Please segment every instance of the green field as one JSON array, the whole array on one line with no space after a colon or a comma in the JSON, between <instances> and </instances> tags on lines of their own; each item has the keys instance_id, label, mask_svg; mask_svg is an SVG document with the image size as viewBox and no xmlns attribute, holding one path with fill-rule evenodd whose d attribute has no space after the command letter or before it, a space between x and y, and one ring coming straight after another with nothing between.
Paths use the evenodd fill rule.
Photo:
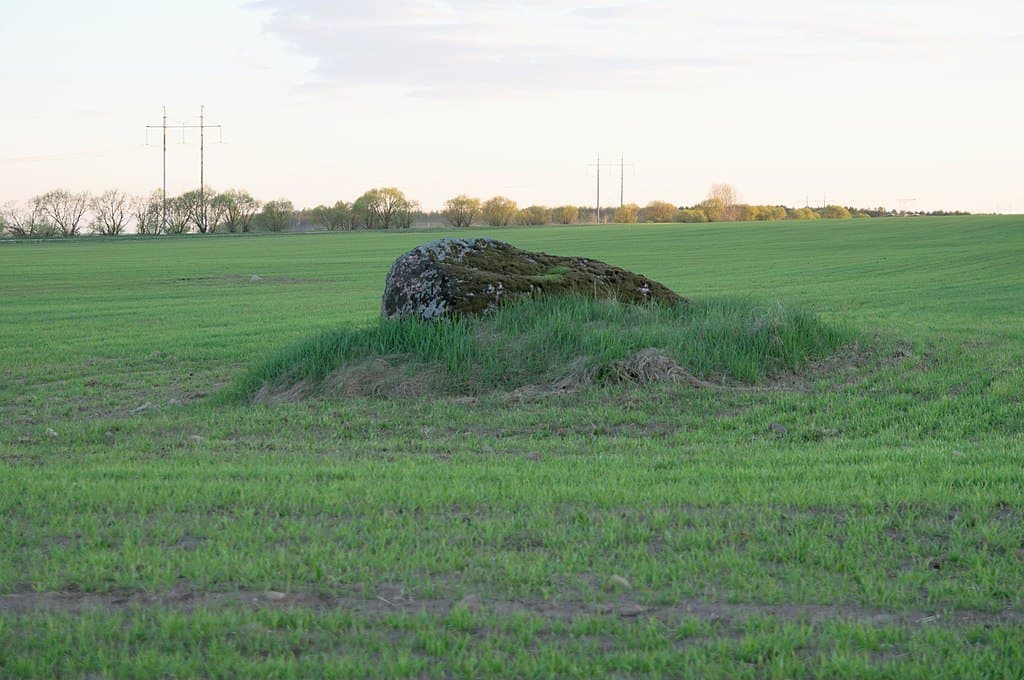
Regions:
<instances>
[{"instance_id":1,"label":"green field","mask_svg":"<svg viewBox=\"0 0 1024 680\"><path fill-rule=\"evenodd\" d=\"M589 226L477 231L529 249L597 258L650 276L694 300L748 298L765 306L782 302L856 333L857 345L792 381L711 389L687 384L607 385L561 394L505 392L410 398L349 397L265 406L217 398L252 368L297 341L376 320L386 269L397 255L439 233L357 233L0 243L0 677L632 677L1023 677L1024 667L1024 222L1022 217L956 217L757 224Z\"/></svg>"}]
</instances>

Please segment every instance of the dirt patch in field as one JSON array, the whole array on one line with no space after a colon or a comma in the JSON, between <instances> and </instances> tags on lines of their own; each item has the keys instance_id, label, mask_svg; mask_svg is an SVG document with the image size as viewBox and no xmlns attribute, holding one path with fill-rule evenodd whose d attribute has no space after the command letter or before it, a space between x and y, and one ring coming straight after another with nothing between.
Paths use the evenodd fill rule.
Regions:
<instances>
[{"instance_id":1,"label":"dirt patch in field","mask_svg":"<svg viewBox=\"0 0 1024 680\"><path fill-rule=\"evenodd\" d=\"M570 620L588 617L609 616L641 620L658 619L664 621L688 619L736 626L752 618L767 617L782 621L818 624L834 621L855 622L868 625L913 627L931 625L948 627L1014 625L1024 623L1024 613L1010 609L993 613L969 610L948 612L890 612L850 605L800 604L737 604L688 599L665 605L639 603L627 594L602 602L590 602L558 598L544 599L491 599L471 594L460 598L418 599L399 585L385 584L362 596L345 596L316 593L242 590L206 593L183 584L166 592L120 592L100 594L73 592L21 592L0 597L0 613L20 615L106 611L129 611L156 608L170 608L186 611L237 607L254 608L302 608L349 611L373 618L395 614L424 612L442 616L460 608L500 616L525 614L553 620Z\"/></svg>"},{"instance_id":2,"label":"dirt patch in field","mask_svg":"<svg viewBox=\"0 0 1024 680\"><path fill-rule=\"evenodd\" d=\"M333 283L325 279L291 277L281 276L265 276L257 274L242 275L238 274L227 274L223 275L212 275L176 278L177 282L186 283L213 284L229 282L236 283L269 284L314 284Z\"/></svg>"}]
</instances>

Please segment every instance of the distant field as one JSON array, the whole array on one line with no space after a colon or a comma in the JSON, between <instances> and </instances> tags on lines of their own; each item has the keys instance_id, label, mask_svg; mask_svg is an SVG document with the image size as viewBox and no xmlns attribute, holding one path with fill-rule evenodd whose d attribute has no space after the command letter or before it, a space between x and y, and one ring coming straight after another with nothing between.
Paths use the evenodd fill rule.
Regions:
<instances>
[{"instance_id":1,"label":"distant field","mask_svg":"<svg viewBox=\"0 0 1024 680\"><path fill-rule=\"evenodd\" d=\"M265 406L213 404L209 398L279 348L323 331L375 319L385 274L393 258L422 241L452 233L351 233L0 244L0 677L136 676L353 677L633 676L698 677L1022 677L1024 662L1024 217L956 217L757 224L589 226L475 230L525 248L592 257L643 273L692 298L746 297L798 306L858 331L864 342L798 389L712 390L683 385L587 389L565 396L336 400Z\"/></svg>"}]
</instances>

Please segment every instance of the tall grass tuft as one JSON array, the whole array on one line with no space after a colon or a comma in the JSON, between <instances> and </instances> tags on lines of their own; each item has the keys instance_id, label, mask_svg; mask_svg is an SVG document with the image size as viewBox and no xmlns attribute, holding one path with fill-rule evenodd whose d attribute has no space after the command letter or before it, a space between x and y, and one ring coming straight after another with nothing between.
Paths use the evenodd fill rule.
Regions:
<instances>
[{"instance_id":1,"label":"tall grass tuft","mask_svg":"<svg viewBox=\"0 0 1024 680\"><path fill-rule=\"evenodd\" d=\"M600 383L614 365L645 349L657 348L697 378L715 378L757 384L780 372L798 372L808 361L825 357L853 339L852 331L826 323L809 312L780 304L766 305L735 298L705 300L675 307L631 305L605 300L565 296L526 300L503 307L492 315L441 322L383 319L366 327L330 331L281 351L253 369L231 388L229 398L250 399L267 386L284 389L293 384L319 385L334 372L352 363L381 358L410 372L432 369L443 378L430 388L431 393L472 394L552 383L570 371L582 369Z\"/></svg>"}]
</instances>

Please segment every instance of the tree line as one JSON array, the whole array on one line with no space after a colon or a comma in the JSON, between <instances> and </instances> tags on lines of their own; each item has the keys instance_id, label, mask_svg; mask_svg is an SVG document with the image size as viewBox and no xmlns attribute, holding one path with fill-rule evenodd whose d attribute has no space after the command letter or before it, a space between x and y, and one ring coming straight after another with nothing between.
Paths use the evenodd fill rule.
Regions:
<instances>
[{"instance_id":1,"label":"tree line","mask_svg":"<svg viewBox=\"0 0 1024 680\"><path fill-rule=\"evenodd\" d=\"M164 197L159 190L147 196L137 196L113 189L94 196L87 193L58 189L33 197L23 204L9 202L0 208L0 226L9 236L44 238L77 236L84 233L112 236L128 233L132 229L142 235L254 231L259 230L282 231L291 227L294 208L289 201L272 201L261 204L247 192L238 190L218 192L208 189L188 191L178 196Z\"/></svg>"},{"instance_id":2,"label":"tree line","mask_svg":"<svg viewBox=\"0 0 1024 680\"><path fill-rule=\"evenodd\" d=\"M883 208L861 209L838 205L796 208L779 205L756 205L739 202L737 191L729 184L713 184L706 198L695 205L681 206L665 201L653 201L644 206L630 203L598 215L594 207L567 205L554 207L532 205L520 208L514 200L500 195L484 200L462 194L447 200L441 211L425 212L396 187L372 188L353 201L297 210L290 200L280 199L262 203L244 190L216 191L208 187L165 198L159 190L147 196L133 196L115 189L96 195L59 189L40 194L22 204L10 202L0 208L0 233L17 238L73 237L86 233L114 236L132 232L144 235L200 234L290 231L297 228L322 230L395 229L446 224L455 227L596 223L683 223L867 218L897 215ZM916 213L912 214L968 214L966 213Z\"/></svg>"},{"instance_id":3,"label":"tree line","mask_svg":"<svg viewBox=\"0 0 1024 680\"><path fill-rule=\"evenodd\" d=\"M370 189L352 203L341 201L332 206L319 206L310 210L297 210L290 200L280 199L262 203L246 191L233 189L221 192L205 187L165 198L159 189L147 196L132 195L115 189L96 195L64 189L57 189L36 196L23 203L9 202L0 207L0 232L15 238L73 237L88 233L115 237L133 231L141 235L160 235L265 232L290 231L298 225L312 223L320 228L332 230L410 228L420 206L395 188Z\"/></svg>"},{"instance_id":4,"label":"tree line","mask_svg":"<svg viewBox=\"0 0 1024 680\"><path fill-rule=\"evenodd\" d=\"M781 205L757 205L740 202L736 189L727 183L713 184L704 200L692 206L681 206L665 201L653 201L642 207L632 202L598 215L594 206L579 207L570 205L552 208L537 205L521 208L509 198L498 196L485 201L464 195L460 195L448 200L440 214L452 227L465 227L480 224L492 226L522 225L571 224L580 222L625 224L638 223L684 223L867 218L894 216L899 213L884 208L862 209L839 205L826 205L819 208L792 208ZM935 213L901 213L918 215L931 214L968 214L959 212L949 213L940 211Z\"/></svg>"}]
</instances>

